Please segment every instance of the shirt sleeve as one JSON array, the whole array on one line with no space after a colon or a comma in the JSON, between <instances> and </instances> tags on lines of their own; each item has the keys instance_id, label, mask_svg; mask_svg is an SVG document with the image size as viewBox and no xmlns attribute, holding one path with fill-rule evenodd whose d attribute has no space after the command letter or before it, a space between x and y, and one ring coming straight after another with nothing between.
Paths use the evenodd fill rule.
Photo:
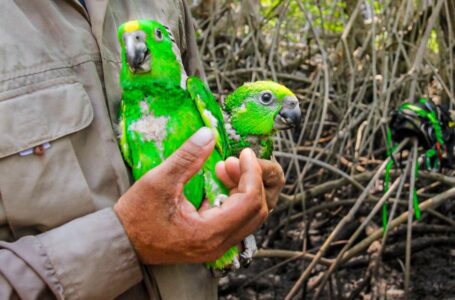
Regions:
<instances>
[{"instance_id":1,"label":"shirt sleeve","mask_svg":"<svg viewBox=\"0 0 455 300\"><path fill-rule=\"evenodd\" d=\"M184 34L184 43L186 47L184 47L185 50L182 54L182 60L186 71L189 76L196 76L206 81L205 73L202 64L202 62L199 55L194 26L192 17L191 12L185 0L181 0L182 19L182 23L181 23L184 28L181 30Z\"/></svg>"},{"instance_id":2,"label":"shirt sleeve","mask_svg":"<svg viewBox=\"0 0 455 300\"><path fill-rule=\"evenodd\" d=\"M121 294L142 280L142 275L139 262L133 249L120 222L112 209L108 208L77 219L50 231L36 236L27 236L14 243L0 242L0 299L47 299L51 298L62 299L111 299Z\"/></svg>"}]
</instances>

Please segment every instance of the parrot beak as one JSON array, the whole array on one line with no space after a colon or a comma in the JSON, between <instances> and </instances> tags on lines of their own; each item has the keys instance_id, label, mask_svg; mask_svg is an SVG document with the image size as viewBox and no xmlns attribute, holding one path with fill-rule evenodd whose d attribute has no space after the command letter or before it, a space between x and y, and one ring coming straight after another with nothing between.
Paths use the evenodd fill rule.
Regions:
<instances>
[{"instance_id":1,"label":"parrot beak","mask_svg":"<svg viewBox=\"0 0 455 300\"><path fill-rule=\"evenodd\" d=\"M150 61L151 57L146 44L145 40L146 36L145 32L141 30L130 32L125 32L123 37L125 44L126 59L130 69L132 73L145 73L151 71L150 65Z\"/></svg>"},{"instance_id":2,"label":"parrot beak","mask_svg":"<svg viewBox=\"0 0 455 300\"><path fill-rule=\"evenodd\" d=\"M283 101L283 106L281 110L275 118L274 123L274 129L279 130L284 130L297 127L300 125L301 113L298 100L295 96L286 96Z\"/></svg>"}]
</instances>

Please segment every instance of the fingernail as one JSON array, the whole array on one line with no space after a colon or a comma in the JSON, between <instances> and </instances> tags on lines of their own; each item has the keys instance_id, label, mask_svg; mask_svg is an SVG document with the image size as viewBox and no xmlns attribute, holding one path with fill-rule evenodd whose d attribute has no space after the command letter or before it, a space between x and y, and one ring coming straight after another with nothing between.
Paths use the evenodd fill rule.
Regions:
<instances>
[{"instance_id":1,"label":"fingernail","mask_svg":"<svg viewBox=\"0 0 455 300\"><path fill-rule=\"evenodd\" d=\"M254 158L256 158L256 156L254 152L251 148L245 148L246 154L251 157Z\"/></svg>"},{"instance_id":2,"label":"fingernail","mask_svg":"<svg viewBox=\"0 0 455 300\"><path fill-rule=\"evenodd\" d=\"M191 138L191 142L199 146L204 146L211 142L213 140L214 136L213 131L210 129L206 127L203 127L197 131Z\"/></svg>"},{"instance_id":3,"label":"fingernail","mask_svg":"<svg viewBox=\"0 0 455 300\"><path fill-rule=\"evenodd\" d=\"M254 159L254 153L250 148L246 148L244 149L243 149L240 155L240 157L241 159L252 160Z\"/></svg>"},{"instance_id":4,"label":"fingernail","mask_svg":"<svg viewBox=\"0 0 455 300\"><path fill-rule=\"evenodd\" d=\"M229 157L225 160L228 161L232 161L237 163L239 160L237 157L230 156L232 157Z\"/></svg>"},{"instance_id":5,"label":"fingernail","mask_svg":"<svg viewBox=\"0 0 455 300\"><path fill-rule=\"evenodd\" d=\"M225 168L225 162L224 161L220 161L216 163L216 169L219 168Z\"/></svg>"}]
</instances>

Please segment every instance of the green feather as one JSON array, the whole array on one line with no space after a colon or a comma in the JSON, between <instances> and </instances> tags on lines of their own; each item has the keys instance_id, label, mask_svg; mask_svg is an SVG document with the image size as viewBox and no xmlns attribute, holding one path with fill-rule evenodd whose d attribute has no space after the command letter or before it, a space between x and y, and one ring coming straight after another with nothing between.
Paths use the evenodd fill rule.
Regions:
<instances>
[{"instance_id":1,"label":"green feather","mask_svg":"<svg viewBox=\"0 0 455 300\"><path fill-rule=\"evenodd\" d=\"M196 105L206 127L213 129L215 134L216 146L223 158L226 158L228 143L225 128L224 119L219 104L205 83L200 79L196 77L189 77L187 83L187 89Z\"/></svg>"},{"instance_id":2,"label":"green feather","mask_svg":"<svg viewBox=\"0 0 455 300\"><path fill-rule=\"evenodd\" d=\"M118 35L122 50L122 63L120 82L123 90L120 114L120 148L127 164L131 167L134 179L138 180L147 172L157 166L174 152L199 129L204 126L211 128L215 133L216 147L199 172L186 184L183 190L184 196L198 209L205 197L212 205L220 194L228 195L229 191L216 176L215 167L218 162L226 159L227 155L238 155L243 148L257 145L260 149L259 156L265 158L270 158L273 148L272 136L274 119L280 110L284 97L295 95L284 86L271 82L264 81L243 85L227 98L224 112L205 83L197 77L191 77L185 81L186 75L181 62L179 52L168 29L158 22L149 20L140 20L126 23L120 26ZM136 73L128 66L124 34L140 30L145 36L145 42L150 58L150 71L143 73ZM205 264L211 268L222 269L231 264L239 254L237 247L233 247L220 258ZM254 101L263 90L270 91L277 98L273 106L266 107ZM236 137L232 137L232 131L236 131ZM229 120L229 124L225 124L225 118ZM157 35L158 30L163 34Z\"/></svg>"},{"instance_id":3,"label":"green feather","mask_svg":"<svg viewBox=\"0 0 455 300\"><path fill-rule=\"evenodd\" d=\"M208 268L219 269L223 269L226 265L230 265L235 258L239 256L239 251L237 247L232 247L219 259L216 260L212 262L209 262L205 264Z\"/></svg>"},{"instance_id":4,"label":"green feather","mask_svg":"<svg viewBox=\"0 0 455 300\"><path fill-rule=\"evenodd\" d=\"M183 69L182 65L177 53L175 53L175 45L172 40L170 32L163 25L158 22L149 20L137 20L128 22L120 26L118 32L118 36L122 51L122 59L121 80L122 88L128 88L130 83L141 83L146 86L150 80L156 80L165 81L177 85L181 84ZM150 54L151 71L143 74L136 74L131 72L126 60L126 53L125 42L122 35L127 31L134 29L141 30L146 33L146 44ZM155 33L159 29L162 34L162 40L157 40Z\"/></svg>"},{"instance_id":5,"label":"green feather","mask_svg":"<svg viewBox=\"0 0 455 300\"><path fill-rule=\"evenodd\" d=\"M259 81L244 84L227 97L224 104L224 109L225 113L229 118L228 122L231 127L228 132L229 155L238 156L243 149L247 147L253 148L258 156L265 159L270 159L273 151L273 144L272 137L275 133L274 124L275 118L279 113L283 106L284 99L289 96L296 97L289 89L282 85L271 81ZM271 105L264 105L260 103L259 99L264 91L271 93L275 100Z\"/></svg>"},{"instance_id":6,"label":"green feather","mask_svg":"<svg viewBox=\"0 0 455 300\"><path fill-rule=\"evenodd\" d=\"M126 61L126 49L122 38L124 30L131 28L131 24L122 25L119 30L119 37L122 47L122 60L121 85L123 90L120 114L121 124L120 146L126 162L130 165L135 180L139 179L147 172L157 166L174 152L201 127L210 125L206 109L217 119L219 126L212 127L217 133L217 148L210 156L202 168L185 186L183 190L184 196L198 209L205 197L212 205L219 194L229 194L228 190L216 176L215 169L216 163L224 159L227 146L221 110L208 89L200 80L194 78L188 82L194 97L186 90L181 87L181 80L184 76L184 72L178 60L168 33L164 26L154 21L139 21L134 30L140 30L145 31L148 50L152 55L150 72L143 74L137 74L132 72ZM233 247L221 258L208 264L217 268L222 268L232 263L234 258L238 253L237 247ZM163 33L163 38L160 42L153 39L153 34L158 27Z\"/></svg>"}]
</instances>

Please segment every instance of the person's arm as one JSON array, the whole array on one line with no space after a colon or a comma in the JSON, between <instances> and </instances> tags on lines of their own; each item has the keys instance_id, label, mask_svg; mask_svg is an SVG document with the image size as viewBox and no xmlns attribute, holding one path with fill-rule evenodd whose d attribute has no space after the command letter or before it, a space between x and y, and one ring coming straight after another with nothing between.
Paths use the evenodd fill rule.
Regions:
<instances>
[{"instance_id":1,"label":"person's arm","mask_svg":"<svg viewBox=\"0 0 455 300\"><path fill-rule=\"evenodd\" d=\"M75 220L57 228L36 236L27 236L14 243L0 242L0 299L48 299L52 298L61 299L104 299L116 297L140 281L142 277L137 257L118 219L112 209L105 209Z\"/></svg>"},{"instance_id":2,"label":"person's arm","mask_svg":"<svg viewBox=\"0 0 455 300\"><path fill-rule=\"evenodd\" d=\"M200 168L213 150L215 143L213 133L209 128L202 128L171 156L160 165L150 171L139 180L120 198L114 209L105 209L75 220L38 236L25 237L14 243L0 243L0 294L0 299L13 299L18 296L24 299L47 299L50 294L59 299L99 299L114 298L141 280L140 265L137 258L144 264L168 264L202 262L214 260L260 226L267 216L268 212L262 180L262 170L253 152L248 149L243 151L239 160L238 184L232 187L231 195L221 207L197 211L183 195L183 186Z\"/></svg>"}]
</instances>

